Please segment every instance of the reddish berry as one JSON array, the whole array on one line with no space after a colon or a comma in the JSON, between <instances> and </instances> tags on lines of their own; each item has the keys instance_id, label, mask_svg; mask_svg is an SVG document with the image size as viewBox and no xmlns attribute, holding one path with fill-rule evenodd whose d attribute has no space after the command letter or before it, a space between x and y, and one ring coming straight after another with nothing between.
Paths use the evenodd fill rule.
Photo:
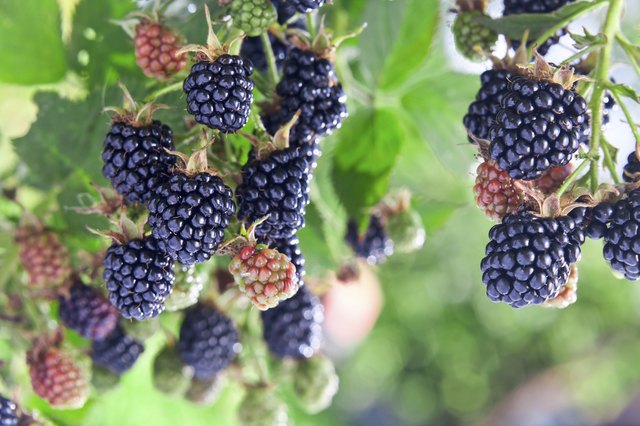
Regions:
<instances>
[{"instance_id":1,"label":"reddish berry","mask_svg":"<svg viewBox=\"0 0 640 426\"><path fill-rule=\"evenodd\" d=\"M37 227L22 227L17 230L16 235L16 241L19 246L19 255L21 264L29 275L30 283L35 286L53 285L57 285L63 282L70 274L71 270L68 251L55 234Z\"/></svg>"},{"instance_id":2,"label":"reddish berry","mask_svg":"<svg viewBox=\"0 0 640 426\"><path fill-rule=\"evenodd\" d=\"M234 277L240 288L261 311L277 306L279 302L293 296L298 290L299 285L295 267L288 257L275 250L258 246L247 246L242 249L232 260L229 266L229 271Z\"/></svg>"},{"instance_id":3,"label":"reddish berry","mask_svg":"<svg viewBox=\"0 0 640 426\"><path fill-rule=\"evenodd\" d=\"M172 29L157 22L147 19L142 19L136 27L135 43L136 63L142 70L146 76L163 80L167 79L186 67L186 56L184 53L178 54L181 44L178 36Z\"/></svg>"},{"instance_id":4,"label":"reddish berry","mask_svg":"<svg viewBox=\"0 0 640 426\"><path fill-rule=\"evenodd\" d=\"M545 194L550 194L558 190L562 184L572 172L574 168L572 164L569 163L563 166L554 166L549 169L539 178L533 182L534 187Z\"/></svg>"},{"instance_id":5,"label":"reddish berry","mask_svg":"<svg viewBox=\"0 0 640 426\"><path fill-rule=\"evenodd\" d=\"M476 203L483 212L493 220L499 220L507 214L516 212L523 201L523 194L513 185L513 180L508 173L500 169L495 162L490 160L482 162L477 169L477 176L473 190L475 195Z\"/></svg>"},{"instance_id":6,"label":"reddish berry","mask_svg":"<svg viewBox=\"0 0 640 426\"><path fill-rule=\"evenodd\" d=\"M54 407L68 409L80 408L84 405L89 395L89 384L85 372L77 366L70 355L57 348L33 349L27 353L27 361L33 389L36 394L47 401Z\"/></svg>"}]
</instances>

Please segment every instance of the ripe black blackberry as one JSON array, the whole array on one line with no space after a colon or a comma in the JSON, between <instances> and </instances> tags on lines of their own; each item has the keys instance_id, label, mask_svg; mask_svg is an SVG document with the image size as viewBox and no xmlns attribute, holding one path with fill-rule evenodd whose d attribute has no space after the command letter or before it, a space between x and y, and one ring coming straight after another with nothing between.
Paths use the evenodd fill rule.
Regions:
<instances>
[{"instance_id":1,"label":"ripe black blackberry","mask_svg":"<svg viewBox=\"0 0 640 426\"><path fill-rule=\"evenodd\" d=\"M212 378L230 364L241 350L238 335L232 320L211 306L198 304L188 310L181 325L179 339L177 347L183 363L194 368L194 375L197 379L204 380Z\"/></svg>"},{"instance_id":2,"label":"ripe black blackberry","mask_svg":"<svg viewBox=\"0 0 640 426\"><path fill-rule=\"evenodd\" d=\"M514 76L511 72L504 70L495 70L491 69L484 72L480 75L481 86L474 100L470 105L468 111L463 120L464 125L468 132L477 138L484 139L488 139L490 127L494 124L495 118L501 107L501 103L504 96L508 89L508 82ZM470 136L468 141L473 142Z\"/></svg>"},{"instance_id":3,"label":"ripe black blackberry","mask_svg":"<svg viewBox=\"0 0 640 426\"><path fill-rule=\"evenodd\" d=\"M393 242L388 235L385 227L378 215L371 215L367 229L362 236L359 232L358 225L355 221L350 220L347 227L346 241L352 248L357 256L362 258L372 265L379 264L385 261L387 257L391 256L394 251L394 246Z\"/></svg>"},{"instance_id":4,"label":"ripe black blackberry","mask_svg":"<svg viewBox=\"0 0 640 426\"><path fill-rule=\"evenodd\" d=\"M118 318L118 314L116 310L109 302L99 291L80 282L76 281L69 290L68 294L60 297L59 308L59 315L62 322L69 328L74 330L84 337L93 340L103 339L113 331L116 326Z\"/></svg>"},{"instance_id":5,"label":"ripe black blackberry","mask_svg":"<svg viewBox=\"0 0 640 426\"><path fill-rule=\"evenodd\" d=\"M603 238L606 232L608 224L613 213L613 206L609 203L603 202L593 207L579 207L572 210L569 214L575 221L577 226L579 226L584 232L586 236L592 239L598 239Z\"/></svg>"},{"instance_id":6,"label":"ripe black blackberry","mask_svg":"<svg viewBox=\"0 0 640 426\"><path fill-rule=\"evenodd\" d=\"M299 288L298 292L291 298L280 302L278 306L262 312L263 332L264 339L270 351L277 357L310 358L319 348L322 337L322 324L324 320L324 309L318 298L308 290L305 286Z\"/></svg>"},{"instance_id":7,"label":"ripe black blackberry","mask_svg":"<svg viewBox=\"0 0 640 426\"><path fill-rule=\"evenodd\" d=\"M508 92L504 95L501 108L496 117L496 122L489 131L489 154L503 170L507 171L512 178L530 180L536 179L552 166L562 166L568 163L584 138L584 130L583 126L587 119L587 104L583 97L557 83L525 77L517 77L510 82Z\"/></svg>"},{"instance_id":8,"label":"ripe black blackberry","mask_svg":"<svg viewBox=\"0 0 640 426\"><path fill-rule=\"evenodd\" d=\"M487 296L494 302L502 301L516 308L534 304L540 304L555 297L569 278L571 266L579 260L581 253L580 247L584 240L584 234L571 217L567 216L556 218L539 218L527 212L522 212L505 216L502 223L494 226L489 233L490 240L486 248L486 254L481 263L483 282L486 286Z\"/></svg>"},{"instance_id":9,"label":"ripe black blackberry","mask_svg":"<svg viewBox=\"0 0 640 426\"><path fill-rule=\"evenodd\" d=\"M552 12L576 0L504 0L504 8L503 15L506 16L517 14L531 13L532 14L543 14ZM536 47L536 48L541 55L545 55L552 46L558 43L559 39L566 33L566 29L560 29L555 34L550 37L541 45ZM520 44L520 40L512 40L512 44L514 49L518 48Z\"/></svg>"},{"instance_id":10,"label":"ripe black blackberry","mask_svg":"<svg viewBox=\"0 0 640 426\"><path fill-rule=\"evenodd\" d=\"M296 268L296 274L301 285L304 275L306 274L304 266L305 266L305 258L301 251L298 237L294 235L292 238L268 240L266 242L270 247L275 249L289 258Z\"/></svg>"},{"instance_id":11,"label":"ripe black blackberry","mask_svg":"<svg viewBox=\"0 0 640 426\"><path fill-rule=\"evenodd\" d=\"M103 367L115 374L122 374L131 368L144 350L144 346L140 342L125 334L121 327L117 326L111 334L104 339L92 341L91 357L94 363Z\"/></svg>"},{"instance_id":12,"label":"ripe black blackberry","mask_svg":"<svg viewBox=\"0 0 640 426\"><path fill-rule=\"evenodd\" d=\"M150 105L140 108L133 99L125 87L121 85L126 102L126 108L113 108L115 113L112 124L103 143L102 159L104 163L102 171L104 176L110 181L112 185L124 198L127 204L147 202L153 189L165 178L175 163L175 159L166 150L174 150L173 133L170 127L152 118L154 107Z\"/></svg>"},{"instance_id":13,"label":"ripe black blackberry","mask_svg":"<svg viewBox=\"0 0 640 426\"><path fill-rule=\"evenodd\" d=\"M627 162L624 167L623 172L623 178L625 182L637 182L640 178L640 161L635 150L629 154L627 158Z\"/></svg>"},{"instance_id":14,"label":"ripe black blackberry","mask_svg":"<svg viewBox=\"0 0 640 426\"><path fill-rule=\"evenodd\" d=\"M347 115L346 96L335 74L334 68L329 60L319 57L314 52L294 47L288 54L283 64L283 76L276 88L278 99L274 110L263 113L263 120L268 131L273 135L281 126L290 121L296 112L300 111L301 115L291 130L291 139L295 141L306 142L314 141L315 136L325 136L340 127L342 121Z\"/></svg>"},{"instance_id":15,"label":"ripe black blackberry","mask_svg":"<svg viewBox=\"0 0 640 426\"><path fill-rule=\"evenodd\" d=\"M153 236L157 239L159 249L167 253L170 258L186 266L207 261L224 238L224 231L235 211L232 190L217 176L204 171L195 174L175 173L168 180L158 187L149 203L149 213L148 224L151 228Z\"/></svg>"},{"instance_id":16,"label":"ripe black blackberry","mask_svg":"<svg viewBox=\"0 0 640 426\"><path fill-rule=\"evenodd\" d=\"M637 189L630 192L626 198L619 201L614 205L609 226L604 236L604 241L603 256L610 264L613 270L623 275L626 279L634 281L640 278L640 190Z\"/></svg>"},{"instance_id":17,"label":"ripe black blackberry","mask_svg":"<svg viewBox=\"0 0 640 426\"><path fill-rule=\"evenodd\" d=\"M240 52L240 56L250 61L257 70L265 72L268 66L264 51L262 44L261 37L247 37L243 40ZM287 53L287 45L282 42L279 38L270 33L269 34L269 39L276 63L276 67L280 69Z\"/></svg>"},{"instance_id":18,"label":"ripe black blackberry","mask_svg":"<svg viewBox=\"0 0 640 426\"><path fill-rule=\"evenodd\" d=\"M281 16L287 16L291 17L296 11L302 13L307 13L319 8L325 3L325 0L271 0L275 7L278 13L279 21Z\"/></svg>"},{"instance_id":19,"label":"ripe black blackberry","mask_svg":"<svg viewBox=\"0 0 640 426\"><path fill-rule=\"evenodd\" d=\"M236 196L238 204L238 218L247 222L253 222L265 216L270 215L256 230L256 236L271 239L284 239L292 237L296 231L304 226L304 218L306 207L309 202L309 184L317 150L317 146L304 144L299 147L291 147L274 151L262 160L254 155L242 169L242 183L236 188Z\"/></svg>"},{"instance_id":20,"label":"ripe black blackberry","mask_svg":"<svg viewBox=\"0 0 640 426\"><path fill-rule=\"evenodd\" d=\"M190 74L184 81L183 89L187 96L187 111L193 115L196 121L213 129L217 129L224 133L234 133L245 125L249 117L253 94L254 83L251 77L253 73L253 64L239 56L224 54L213 60L205 60L199 61L192 66Z\"/></svg>"},{"instance_id":21,"label":"ripe black blackberry","mask_svg":"<svg viewBox=\"0 0 640 426\"><path fill-rule=\"evenodd\" d=\"M109 295L109 300L120 312L123 318L141 320L157 317L164 309L164 302L171 292L175 278L174 271L174 264L161 248L158 241L153 237L148 237L141 239L135 239L123 244L114 242L105 254L103 275Z\"/></svg>"},{"instance_id":22,"label":"ripe black blackberry","mask_svg":"<svg viewBox=\"0 0 640 426\"><path fill-rule=\"evenodd\" d=\"M17 426L19 421L17 406L13 401L7 399L0 395L0 426Z\"/></svg>"}]
</instances>

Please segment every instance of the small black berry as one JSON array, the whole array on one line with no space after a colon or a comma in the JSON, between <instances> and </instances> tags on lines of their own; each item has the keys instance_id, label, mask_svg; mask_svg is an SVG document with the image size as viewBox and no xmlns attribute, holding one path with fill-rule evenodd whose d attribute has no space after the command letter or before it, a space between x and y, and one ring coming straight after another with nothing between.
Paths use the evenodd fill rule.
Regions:
<instances>
[{"instance_id":1,"label":"small black berry","mask_svg":"<svg viewBox=\"0 0 640 426\"><path fill-rule=\"evenodd\" d=\"M103 367L115 374L122 374L131 368L144 350L144 346L139 342L124 333L123 329L118 325L113 332L104 339L93 341L91 352L91 357L94 363Z\"/></svg>"},{"instance_id":2,"label":"small black berry","mask_svg":"<svg viewBox=\"0 0 640 426\"><path fill-rule=\"evenodd\" d=\"M627 198L620 200L614 205L608 228L604 236L604 241L603 256L610 264L613 270L623 275L626 279L634 281L640 278L640 190L633 190L628 194Z\"/></svg>"},{"instance_id":3,"label":"small black berry","mask_svg":"<svg viewBox=\"0 0 640 426\"><path fill-rule=\"evenodd\" d=\"M393 242L389 237L385 228L380 218L376 215L371 215L367 229L362 236L359 232L358 225L355 221L350 220L347 227L347 232L345 240L352 248L357 256L362 258L372 265L383 263L394 251L394 246Z\"/></svg>"},{"instance_id":4,"label":"small black berry","mask_svg":"<svg viewBox=\"0 0 640 426\"><path fill-rule=\"evenodd\" d=\"M480 77L481 83L481 87L477 93L474 101L470 105L468 111L463 120L464 126L470 134L480 139L488 139L489 134L489 130L494 123L497 114L501 108L501 101L508 89L508 82L513 76L510 72L503 70L489 70L482 73ZM470 136L468 141L473 142Z\"/></svg>"},{"instance_id":5,"label":"small black berry","mask_svg":"<svg viewBox=\"0 0 640 426\"><path fill-rule=\"evenodd\" d=\"M0 395L0 426L17 426L19 418L18 417L17 405L13 401L9 400Z\"/></svg>"},{"instance_id":6,"label":"small black berry","mask_svg":"<svg viewBox=\"0 0 640 426\"><path fill-rule=\"evenodd\" d=\"M59 315L62 322L69 328L74 330L84 337L93 340L99 340L104 338L112 332L116 326L118 318L118 313L105 297L97 290L77 281L70 287L68 295L60 296L59 311Z\"/></svg>"}]
</instances>

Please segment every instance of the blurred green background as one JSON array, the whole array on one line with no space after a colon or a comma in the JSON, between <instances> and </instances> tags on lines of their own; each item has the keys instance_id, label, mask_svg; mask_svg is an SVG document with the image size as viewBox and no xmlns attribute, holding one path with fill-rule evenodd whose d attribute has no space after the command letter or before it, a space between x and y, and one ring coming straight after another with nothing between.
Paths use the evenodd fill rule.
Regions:
<instances>
[{"instance_id":1,"label":"blurred green background","mask_svg":"<svg viewBox=\"0 0 640 426\"><path fill-rule=\"evenodd\" d=\"M339 317L352 338L363 337L377 312L377 285L383 293L383 306L374 328L363 341L347 343L329 326L325 350L337 361L342 385L332 407L318 416L306 416L290 404L297 425L599 425L614 421L626 407L626 425L640 424L640 417L632 413L640 393L640 290L636 284L615 280L601 257L601 242L588 241L584 246L577 303L564 310L533 308L518 310L488 302L478 269L491 224L474 205L472 193L474 150L468 146L461 119L479 86L480 67L462 61L453 52L448 29L451 4L434 0L338 0L323 9L329 27L342 34L367 21L368 27L360 37L345 44L339 51L337 69L349 97L350 117L339 132L326 140L314 181L306 228L300 234L309 275L322 281L343 262L346 252L342 239L346 218L375 204L390 188L409 187L428 233L426 248L414 255L396 255L375 271L380 281L367 271L350 289L329 296L345 298L342 306L328 300L329 323ZM114 83L121 79L140 96L159 88L145 81L135 65L132 41L111 19L121 19L138 5L126 0L0 0L0 177L4 189L18 186L21 199L37 213L48 212L57 228L65 230L65 243L73 249L96 249L99 243L84 230L93 220L65 208L78 205L92 182L103 183L99 153L108 121L101 108L120 101ZM13 391L27 408L37 408L59 425L234 425L235 408L243 391L230 384L216 405L206 409L157 393L150 382L150 362L161 343L159 336L149 341L143 357L115 391L91 399L85 409L66 412L54 411L31 393L20 354L15 354L7 325L0 322L0 359L7 361L3 374L21 378ZM178 0L173 7L175 24L192 43L205 40L203 15L186 13L191 2ZM0 236L2 276L10 276L16 267L11 235ZM179 127L183 100L178 92L161 100L177 107L160 117ZM627 36L638 42L637 10L628 5ZM625 133L616 133L620 145L628 144ZM9 217L16 212L4 204L2 214ZM598 14L586 22L598 24Z\"/></svg>"}]
</instances>

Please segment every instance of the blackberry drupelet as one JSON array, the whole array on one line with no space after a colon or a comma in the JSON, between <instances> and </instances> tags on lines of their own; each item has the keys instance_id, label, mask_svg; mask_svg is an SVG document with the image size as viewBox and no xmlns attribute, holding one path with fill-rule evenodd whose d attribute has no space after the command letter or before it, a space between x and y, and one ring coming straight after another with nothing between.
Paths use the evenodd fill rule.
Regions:
<instances>
[{"instance_id":1,"label":"blackberry drupelet","mask_svg":"<svg viewBox=\"0 0 640 426\"><path fill-rule=\"evenodd\" d=\"M242 169L242 183L236 188L236 196L238 204L238 218L247 222L253 222L265 216L270 215L261 225L256 228L256 235L263 238L274 239L284 239L292 237L296 231L304 226L304 218L306 207L309 202L309 183L315 162L316 146L303 144L298 148L292 147L272 152L267 158L263 159L253 157Z\"/></svg>"},{"instance_id":2,"label":"blackberry drupelet","mask_svg":"<svg viewBox=\"0 0 640 426\"><path fill-rule=\"evenodd\" d=\"M623 180L626 182L637 182L640 178L640 160L639 160L635 150L629 154L627 158L627 162L624 167L623 172Z\"/></svg>"},{"instance_id":3,"label":"blackberry drupelet","mask_svg":"<svg viewBox=\"0 0 640 426\"><path fill-rule=\"evenodd\" d=\"M276 357L310 358L319 348L322 336L322 324L324 320L324 312L323 307L318 298L308 290L306 286L302 286L294 296L287 300L283 301L277 306L261 313L263 325L263 335L269 349Z\"/></svg>"},{"instance_id":4,"label":"blackberry drupelet","mask_svg":"<svg viewBox=\"0 0 640 426\"><path fill-rule=\"evenodd\" d=\"M170 258L186 266L207 261L224 238L224 231L235 211L232 192L220 177L203 172L192 175L177 173L171 176L165 183L158 187L149 204L149 213L148 224L151 228L153 236L157 239L159 249L167 253Z\"/></svg>"},{"instance_id":5,"label":"blackberry drupelet","mask_svg":"<svg viewBox=\"0 0 640 426\"><path fill-rule=\"evenodd\" d=\"M368 226L364 235L359 235L358 225L355 221L350 220L347 227L346 241L352 248L357 256L362 258L372 265L379 264L385 261L387 257L391 256L394 251L394 246L393 241L389 238L386 230L380 218L376 215L371 215Z\"/></svg>"},{"instance_id":6,"label":"blackberry drupelet","mask_svg":"<svg viewBox=\"0 0 640 426\"><path fill-rule=\"evenodd\" d=\"M567 216L556 218L539 218L525 211L515 214L506 216L501 224L495 225L489 232L490 241L486 248L486 254L481 263L481 269L483 273L483 282L487 288L487 296L494 302L504 302L516 308L534 304L540 304L555 297L569 278L571 266L579 260L581 253L580 247L584 240L583 232L576 224L573 218Z\"/></svg>"},{"instance_id":7,"label":"blackberry drupelet","mask_svg":"<svg viewBox=\"0 0 640 426\"><path fill-rule=\"evenodd\" d=\"M104 338L113 331L116 326L118 318L118 313L105 297L97 290L77 281L70 287L68 295L60 296L59 309L59 317L66 327L74 330L84 337L93 340L98 340Z\"/></svg>"},{"instance_id":8,"label":"blackberry drupelet","mask_svg":"<svg viewBox=\"0 0 640 426\"><path fill-rule=\"evenodd\" d=\"M598 239L603 238L607 230L607 227L613 213L613 206L609 203L603 202L593 207L579 207L572 210L569 214L575 221L577 226L584 230L585 236L586 236L592 239Z\"/></svg>"},{"instance_id":9,"label":"blackberry drupelet","mask_svg":"<svg viewBox=\"0 0 640 426\"><path fill-rule=\"evenodd\" d=\"M300 248L298 237L294 235L293 237L285 239L264 240L270 247L275 249L289 258L296 268L296 275L298 276L299 284L302 285L303 278L306 274L304 266L305 266L305 258Z\"/></svg>"},{"instance_id":10,"label":"blackberry drupelet","mask_svg":"<svg viewBox=\"0 0 640 426\"><path fill-rule=\"evenodd\" d=\"M151 236L146 238L133 240L125 244L114 243L107 251L105 256L103 277L109 294L109 300L120 312L123 318L141 320L157 317L164 309L164 302L171 292L175 278L173 261L162 251L157 240Z\"/></svg>"},{"instance_id":11,"label":"blackberry drupelet","mask_svg":"<svg viewBox=\"0 0 640 426\"><path fill-rule=\"evenodd\" d=\"M91 357L94 363L103 367L115 374L122 374L130 369L144 350L144 346L140 342L125 334L123 329L118 325L113 332L104 339L92 341Z\"/></svg>"},{"instance_id":12,"label":"blackberry drupelet","mask_svg":"<svg viewBox=\"0 0 640 426\"><path fill-rule=\"evenodd\" d=\"M524 77L517 77L510 82L508 92L504 95L501 108L496 117L496 122L489 131L489 154L503 170L507 171L512 178L530 180L536 179L552 166L563 166L570 161L584 137L583 126L587 118L587 104L583 97L575 92L565 89L559 84L544 80L539 81Z\"/></svg>"},{"instance_id":13,"label":"blackberry drupelet","mask_svg":"<svg viewBox=\"0 0 640 426\"><path fill-rule=\"evenodd\" d=\"M292 141L309 142L314 140L316 136L325 136L341 126L341 122L347 115L346 96L335 74L333 65L326 59L318 57L312 52L295 47L289 52L283 64L283 76L276 88L276 93L279 98L275 111L264 113L263 120L267 129L272 135L283 125L290 121L299 109L301 114L291 131L291 137Z\"/></svg>"},{"instance_id":14,"label":"blackberry drupelet","mask_svg":"<svg viewBox=\"0 0 640 426\"><path fill-rule=\"evenodd\" d=\"M196 121L213 129L217 129L224 133L233 133L243 127L247 122L253 97L254 82L251 78L253 67L251 63L239 56L224 54L211 61L200 61L194 64L189 75L184 82L183 89L187 96L187 111L193 115Z\"/></svg>"},{"instance_id":15,"label":"blackberry drupelet","mask_svg":"<svg viewBox=\"0 0 640 426\"><path fill-rule=\"evenodd\" d=\"M325 4L325 0L271 0L275 7L278 13L279 19L282 15L282 17L287 16L291 17L296 11L302 13L307 13L319 8Z\"/></svg>"},{"instance_id":16,"label":"blackberry drupelet","mask_svg":"<svg viewBox=\"0 0 640 426\"><path fill-rule=\"evenodd\" d=\"M212 378L227 367L235 358L241 349L238 334L232 320L214 308L203 304L199 304L189 309L186 313L180 329L179 341L177 347L183 363L194 368L194 375L197 379L204 380Z\"/></svg>"},{"instance_id":17,"label":"blackberry drupelet","mask_svg":"<svg viewBox=\"0 0 640 426\"><path fill-rule=\"evenodd\" d=\"M463 120L464 125L469 133L480 139L488 139L490 127L494 124L495 118L501 107L501 103L504 96L508 89L509 80L514 77L509 71L492 69L484 72L480 75L481 86L474 100L470 105L468 111ZM470 136L468 141L473 142Z\"/></svg>"},{"instance_id":18,"label":"blackberry drupelet","mask_svg":"<svg viewBox=\"0 0 640 426\"><path fill-rule=\"evenodd\" d=\"M104 176L110 181L112 185L125 199L128 204L135 203L147 203L153 191L167 176L170 170L175 164L175 157L166 152L165 149L174 150L172 129L157 120L148 125L137 126L120 121L115 121L112 125L104 140L102 156L104 164L102 171Z\"/></svg>"},{"instance_id":19,"label":"blackberry drupelet","mask_svg":"<svg viewBox=\"0 0 640 426\"><path fill-rule=\"evenodd\" d=\"M504 0L504 8L503 15L507 16L515 14L543 14L552 12L576 0ZM541 45L536 47L537 51L544 56L552 46L558 43L559 39L566 33L566 29L560 29L555 34L550 37ZM520 40L512 40L512 45L515 50L520 46ZM531 42L534 40L528 40Z\"/></svg>"},{"instance_id":20,"label":"blackberry drupelet","mask_svg":"<svg viewBox=\"0 0 640 426\"><path fill-rule=\"evenodd\" d=\"M11 400L7 399L0 395L0 426L17 426L19 421L18 414L17 405Z\"/></svg>"},{"instance_id":21,"label":"blackberry drupelet","mask_svg":"<svg viewBox=\"0 0 640 426\"><path fill-rule=\"evenodd\" d=\"M614 205L608 229L605 233L604 240L603 256L610 264L612 269L622 275L628 280L634 281L640 278L640 190L637 189L630 192L626 198L619 201Z\"/></svg>"}]
</instances>

